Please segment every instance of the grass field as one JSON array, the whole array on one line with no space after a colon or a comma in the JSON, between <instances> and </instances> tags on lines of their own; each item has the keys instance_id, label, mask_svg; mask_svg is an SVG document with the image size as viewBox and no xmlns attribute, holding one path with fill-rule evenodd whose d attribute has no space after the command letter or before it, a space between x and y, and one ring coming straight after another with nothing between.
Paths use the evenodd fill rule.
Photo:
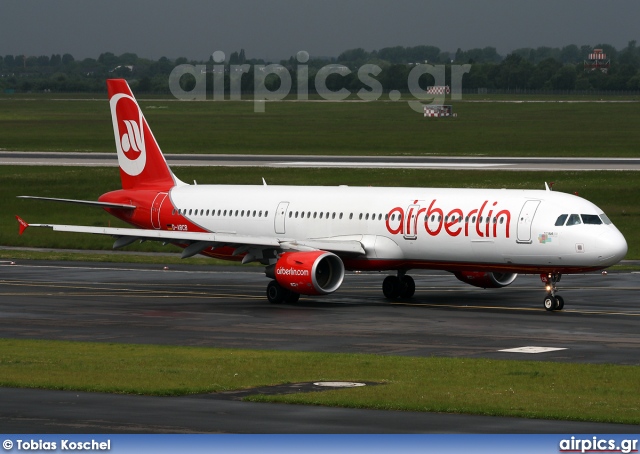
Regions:
<instances>
[{"instance_id":1,"label":"grass field","mask_svg":"<svg viewBox=\"0 0 640 454\"><path fill-rule=\"evenodd\" d=\"M382 385L353 389L281 396L254 396L249 400L364 408L459 413L640 424L640 396L637 391L638 366L627 366L442 358L416 358L395 356L240 350L163 346L0 339L0 386L59 389L172 396L242 389L271 385L315 381L355 381L376 382Z\"/></svg>"},{"instance_id":2,"label":"grass field","mask_svg":"<svg viewBox=\"0 0 640 454\"><path fill-rule=\"evenodd\" d=\"M427 119L412 110L406 102L277 102L267 104L265 113L254 113L253 102L182 102L167 100L139 101L164 153L328 154L333 155L459 155L482 156L590 156L631 157L640 156L640 102L606 103L566 103L544 102L509 103L499 102L453 102L458 118ZM0 149L32 151L80 151L113 152L114 144L107 96L102 99L72 100L0 98Z\"/></svg>"}]
</instances>

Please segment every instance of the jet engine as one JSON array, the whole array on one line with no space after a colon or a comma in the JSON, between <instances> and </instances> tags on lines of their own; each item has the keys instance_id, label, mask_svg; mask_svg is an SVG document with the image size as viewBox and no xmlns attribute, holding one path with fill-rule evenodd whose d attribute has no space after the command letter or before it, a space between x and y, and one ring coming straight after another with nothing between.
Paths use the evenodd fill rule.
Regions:
<instances>
[{"instance_id":1,"label":"jet engine","mask_svg":"<svg viewBox=\"0 0 640 454\"><path fill-rule=\"evenodd\" d=\"M311 251L309 252L296 252L284 253L275 264L266 269L266 275L275 280L283 287L297 293L307 295L322 295L331 293L337 290L342 283L345 273L344 265L339 257L332 253L324 251Z\"/></svg>"},{"instance_id":2,"label":"jet engine","mask_svg":"<svg viewBox=\"0 0 640 454\"><path fill-rule=\"evenodd\" d=\"M499 288L507 286L513 283L517 276L517 273L501 273L478 271L462 271L460 272L455 272L454 274L458 280L477 287L486 288Z\"/></svg>"}]
</instances>

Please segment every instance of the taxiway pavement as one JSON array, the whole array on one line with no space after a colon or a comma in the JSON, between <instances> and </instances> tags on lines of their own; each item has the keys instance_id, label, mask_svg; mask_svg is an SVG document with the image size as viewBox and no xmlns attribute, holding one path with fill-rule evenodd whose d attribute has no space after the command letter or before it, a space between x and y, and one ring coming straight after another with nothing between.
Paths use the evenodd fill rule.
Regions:
<instances>
[{"instance_id":1,"label":"taxiway pavement","mask_svg":"<svg viewBox=\"0 0 640 454\"><path fill-rule=\"evenodd\" d=\"M417 295L410 301L386 301L380 291L383 273L350 273L339 291L327 297L304 298L296 305L270 305L265 298L266 279L260 269L249 267L216 267L132 265L37 261L0 262L0 327L2 337L183 345L334 352L374 353L388 355L435 356L628 364L640 364L640 312L636 296L640 286L637 273L618 273L565 276L560 287L566 301L565 311L550 313L542 309L543 288L537 276L522 276L506 289L486 290L472 288L443 272L415 272ZM0 388L0 428L7 433L233 432L238 433L569 433L637 433L637 426L470 416L247 403L214 395L170 398ZM504 352L517 347L542 347L540 353Z\"/></svg>"},{"instance_id":2,"label":"taxiway pavement","mask_svg":"<svg viewBox=\"0 0 640 454\"><path fill-rule=\"evenodd\" d=\"M340 156L318 155L259 155L237 154L166 154L166 159L171 166L265 167L284 168L389 168L412 169L467 169L486 170L547 171L551 169L563 171L605 170L640 170L640 158L626 158L542 157L477 157L435 156ZM117 153L57 152L34 152L0 151L0 165L117 166Z\"/></svg>"}]
</instances>

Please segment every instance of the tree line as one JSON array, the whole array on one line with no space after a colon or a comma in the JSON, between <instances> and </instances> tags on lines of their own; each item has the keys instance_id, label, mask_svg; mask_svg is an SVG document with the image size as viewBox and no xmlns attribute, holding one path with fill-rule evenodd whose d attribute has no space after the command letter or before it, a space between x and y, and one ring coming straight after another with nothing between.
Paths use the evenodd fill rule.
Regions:
<instances>
[{"instance_id":1,"label":"tree line","mask_svg":"<svg viewBox=\"0 0 640 454\"><path fill-rule=\"evenodd\" d=\"M542 47L517 49L503 57L492 47L446 52L434 46L390 47L368 52L362 48L346 50L336 57L312 58L302 63L294 56L276 63L289 71L293 83L292 92L296 93L297 72L304 68L309 93L315 92L315 76L321 68L332 65L348 68L344 74L331 74L325 81L330 90L367 88L358 77L358 69L366 64L375 65L381 69L375 77L385 90L407 90L408 75L417 64L446 65L448 79L451 65L471 64L470 69L463 77L463 89L530 90L621 90L640 91L640 49L633 40L620 50L608 44L589 46L570 45L560 48ZM87 58L78 61L70 54L55 54L48 56L0 55L0 92L104 92L106 78L121 77L128 79L136 92L170 94L168 77L177 65L205 65L208 81L208 91L212 91L215 68L224 67L225 90L229 90L234 71L240 71L238 78L243 93L251 93L254 88L255 66L271 64L261 59L248 59L243 49L230 54L224 63L215 63L212 57L202 61L189 60L183 57L174 59L163 57L157 60L142 58L133 53L118 55L108 52L100 54L97 59ZM611 63L607 73L600 71L585 71L584 63L595 48L602 49ZM280 79L272 73L266 81L267 88L276 90ZM434 82L432 76L424 75L420 85L429 85ZM187 77L180 82L186 90L194 82Z\"/></svg>"}]
</instances>

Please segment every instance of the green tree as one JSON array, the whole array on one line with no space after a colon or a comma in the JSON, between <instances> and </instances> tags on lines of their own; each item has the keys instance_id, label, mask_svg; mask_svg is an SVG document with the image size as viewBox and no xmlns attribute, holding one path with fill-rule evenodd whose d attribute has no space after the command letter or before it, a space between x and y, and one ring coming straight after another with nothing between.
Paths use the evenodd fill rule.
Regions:
<instances>
[{"instance_id":1,"label":"green tree","mask_svg":"<svg viewBox=\"0 0 640 454\"><path fill-rule=\"evenodd\" d=\"M70 54L66 53L62 56L62 60L61 60L63 65L71 65L75 60L73 56Z\"/></svg>"},{"instance_id":2,"label":"green tree","mask_svg":"<svg viewBox=\"0 0 640 454\"><path fill-rule=\"evenodd\" d=\"M580 63L583 59L581 55L581 49L576 45L566 45L568 46L563 47L560 53L560 61L564 64L575 64Z\"/></svg>"},{"instance_id":3,"label":"green tree","mask_svg":"<svg viewBox=\"0 0 640 454\"><path fill-rule=\"evenodd\" d=\"M60 66L62 62L62 58L60 54L52 54L50 58L50 66L55 67L56 67Z\"/></svg>"},{"instance_id":4,"label":"green tree","mask_svg":"<svg viewBox=\"0 0 640 454\"><path fill-rule=\"evenodd\" d=\"M550 81L553 89L560 90L571 90L575 89L576 80L577 78L576 69L575 65L565 65L557 71L552 77Z\"/></svg>"},{"instance_id":5,"label":"green tree","mask_svg":"<svg viewBox=\"0 0 640 454\"><path fill-rule=\"evenodd\" d=\"M551 86L550 81L553 76L562 66L562 64L553 58L549 58L536 65L532 72L528 82L528 87L534 89L550 88Z\"/></svg>"}]
</instances>

